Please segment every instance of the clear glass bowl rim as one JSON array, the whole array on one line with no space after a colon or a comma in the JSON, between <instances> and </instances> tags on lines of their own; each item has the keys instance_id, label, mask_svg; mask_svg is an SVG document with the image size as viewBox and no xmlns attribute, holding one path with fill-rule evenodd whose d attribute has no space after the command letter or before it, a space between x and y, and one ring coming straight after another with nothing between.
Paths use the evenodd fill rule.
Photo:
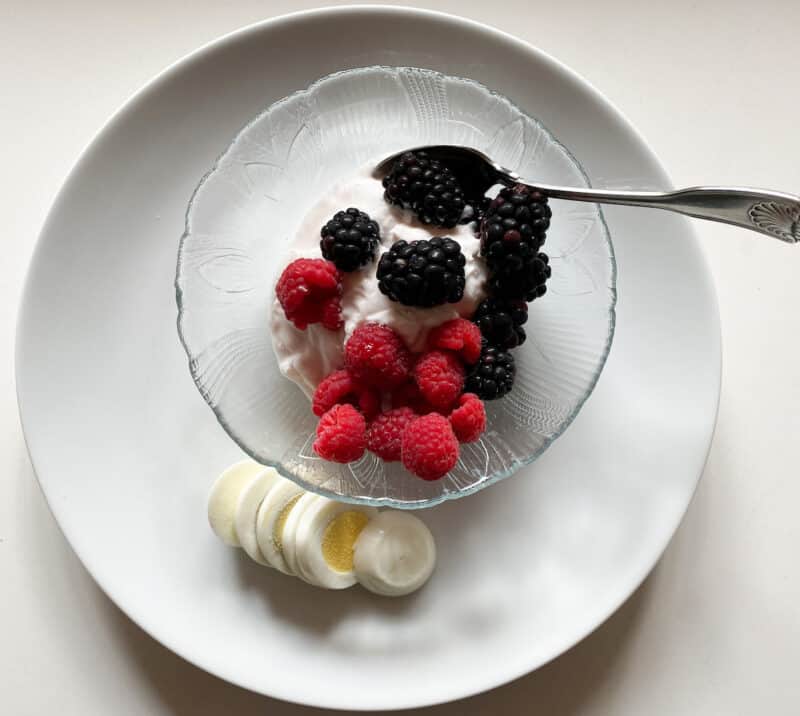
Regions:
<instances>
[{"instance_id":1,"label":"clear glass bowl rim","mask_svg":"<svg viewBox=\"0 0 800 716\"><path fill-rule=\"evenodd\" d=\"M186 313L182 283L182 262L185 244L191 234L192 215L196 199L206 183L241 137L267 114L285 104L312 93L320 86L329 81L348 74L368 70L396 71L405 69L447 77L476 86L523 115L536 125L553 144L559 147L574 165L589 188L593 185L583 166L567 147L537 118L524 111L510 99L475 80L434 70L406 65L371 65L340 70L321 77L306 87L298 90L270 104L239 129L195 187L186 208L183 233L180 238L174 285L178 312L177 329L180 341L187 356L193 381L223 429L247 456L267 467L272 467L282 476L306 490L340 502L386 508L413 510L431 507L476 493L513 475L520 469L535 462L570 426L594 391L607 361L616 331L617 279L618 269L614 247L602 207L596 206L610 265L608 320L606 338L595 370L584 393L556 432L545 439L539 448L524 458L515 458L506 469L497 471L480 482L424 500L404 501L389 497L371 498L346 495L329 490L295 476L278 461L265 460L255 454L237 434L200 385L199 377L193 367L192 354L183 326Z\"/></svg>"}]
</instances>

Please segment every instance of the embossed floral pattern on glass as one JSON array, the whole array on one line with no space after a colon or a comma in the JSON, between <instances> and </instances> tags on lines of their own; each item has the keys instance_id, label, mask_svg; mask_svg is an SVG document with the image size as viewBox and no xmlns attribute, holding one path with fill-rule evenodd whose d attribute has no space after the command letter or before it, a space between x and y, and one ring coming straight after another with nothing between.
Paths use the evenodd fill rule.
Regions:
<instances>
[{"instance_id":1,"label":"embossed floral pattern on glass","mask_svg":"<svg viewBox=\"0 0 800 716\"><path fill-rule=\"evenodd\" d=\"M310 489L341 499L412 508L466 495L509 475L538 456L568 426L595 385L610 347L614 327L615 265L610 240L600 210L594 205L552 201L553 218L546 245L553 271L547 295L531 305L527 342L515 352L519 372L514 390L505 399L487 403L488 429L479 442L463 446L457 467L439 482L426 482L412 476L396 463L384 463L368 453L356 463L341 466L321 460L311 449L317 420L301 390L280 374L271 345L268 314L289 241L303 216L325 191L371 159L410 147L428 144L457 144L477 148L519 174L555 184L588 186L587 178L576 160L544 127L505 99L472 81L414 68L369 67L337 73L271 106L242 130L199 185L188 207L185 233L180 245L176 283L180 332L194 380L226 431L248 454Z\"/></svg>"}]
</instances>

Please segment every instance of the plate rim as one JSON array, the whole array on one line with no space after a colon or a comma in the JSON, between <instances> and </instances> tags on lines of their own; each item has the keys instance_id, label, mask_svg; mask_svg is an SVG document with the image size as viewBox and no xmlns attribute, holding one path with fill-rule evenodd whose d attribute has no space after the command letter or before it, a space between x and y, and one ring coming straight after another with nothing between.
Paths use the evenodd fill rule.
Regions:
<instances>
[{"instance_id":1,"label":"plate rim","mask_svg":"<svg viewBox=\"0 0 800 716\"><path fill-rule=\"evenodd\" d=\"M249 691L296 704L355 711L401 709L436 705L479 694L506 684L538 669L562 655L597 629L636 591L661 557L675 534L694 498L710 452L719 413L722 358L721 330L718 298L706 254L699 243L694 227L686 223L686 234L701 270L703 287L709 298L708 313L714 329L707 338L711 341L715 362L714 406L708 429L707 443L691 493L675 524L651 559L643 563L640 573L592 626L580 630L555 653L540 662L473 686L468 691L447 693L443 688L432 698L410 699L390 705L383 701L363 701L353 704L317 699L258 689L237 679L235 675L213 671L175 645L172 637L156 636L133 609L124 608L118 594L107 586L77 551L68 537L49 499L38 470L25 419L24 379L20 371L28 306L31 302L33 278L42 255L44 239L65 199L68 189L100 139L119 121L138 106L146 96L186 67L209 53L233 44L250 35L308 18L364 12L387 16L408 15L448 22L495 38L529 54L581 88L606 108L649 155L653 171L661 175L666 185L673 186L669 176L651 146L623 112L580 74L538 47L493 26L449 13L406 6L390 6L370 4L350 5L302 10L250 23L206 42L168 65L138 89L114 111L85 144L58 190L39 231L23 281L17 314L13 359L16 395L22 433L33 471L53 519L85 569L107 597L143 631L177 655L203 671Z\"/></svg>"}]
</instances>

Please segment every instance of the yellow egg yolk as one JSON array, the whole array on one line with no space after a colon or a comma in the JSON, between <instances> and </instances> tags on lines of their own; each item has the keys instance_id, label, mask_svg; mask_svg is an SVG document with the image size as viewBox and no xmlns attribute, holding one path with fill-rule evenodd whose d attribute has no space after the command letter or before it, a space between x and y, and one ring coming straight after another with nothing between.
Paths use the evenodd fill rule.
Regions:
<instances>
[{"instance_id":1,"label":"yellow egg yolk","mask_svg":"<svg viewBox=\"0 0 800 716\"><path fill-rule=\"evenodd\" d=\"M329 523L323 533L321 547L323 557L328 565L336 571L346 573L352 571L354 555L354 543L369 520L368 516L356 510L342 512Z\"/></svg>"}]
</instances>

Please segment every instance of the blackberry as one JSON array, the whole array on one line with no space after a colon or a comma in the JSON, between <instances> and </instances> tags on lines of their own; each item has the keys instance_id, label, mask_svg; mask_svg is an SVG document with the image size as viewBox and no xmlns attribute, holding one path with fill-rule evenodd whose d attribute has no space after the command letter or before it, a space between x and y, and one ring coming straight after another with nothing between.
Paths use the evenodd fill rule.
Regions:
<instances>
[{"instance_id":1,"label":"blackberry","mask_svg":"<svg viewBox=\"0 0 800 716\"><path fill-rule=\"evenodd\" d=\"M484 400L491 400L501 398L511 391L514 381L516 369L514 359L511 353L485 343L479 360L466 377L465 392L474 393Z\"/></svg>"},{"instance_id":2,"label":"blackberry","mask_svg":"<svg viewBox=\"0 0 800 716\"><path fill-rule=\"evenodd\" d=\"M379 225L365 213L353 207L337 212L322 228L320 232L321 237L320 246L324 258L333 262L340 271L351 272L373 260L379 239Z\"/></svg>"},{"instance_id":3,"label":"blackberry","mask_svg":"<svg viewBox=\"0 0 800 716\"><path fill-rule=\"evenodd\" d=\"M407 152L400 156L383 180L384 196L387 202L413 211L421 222L448 228L454 227L460 220L465 207L465 201L463 191L454 174L442 163L429 157L426 152Z\"/></svg>"},{"instance_id":4,"label":"blackberry","mask_svg":"<svg viewBox=\"0 0 800 716\"><path fill-rule=\"evenodd\" d=\"M489 291L493 296L509 299L523 299L530 302L546 294L546 281L551 277L551 269L548 255L541 253L526 256L516 255L509 256L498 269L493 271L489 280Z\"/></svg>"},{"instance_id":5,"label":"blackberry","mask_svg":"<svg viewBox=\"0 0 800 716\"><path fill-rule=\"evenodd\" d=\"M484 253L490 261L497 255L503 254L500 249L506 249L523 244L530 247L537 252L544 242L552 213L547 199L542 193L520 184L502 189L486 211L482 232L485 246Z\"/></svg>"},{"instance_id":6,"label":"blackberry","mask_svg":"<svg viewBox=\"0 0 800 716\"><path fill-rule=\"evenodd\" d=\"M433 237L427 240L417 240L410 243L403 240L398 241L382 255L378 264L377 275L380 291L392 300L408 306L431 307L446 303L456 303L463 298L465 283L464 267L466 262L459 243L448 237Z\"/></svg>"},{"instance_id":7,"label":"blackberry","mask_svg":"<svg viewBox=\"0 0 800 716\"><path fill-rule=\"evenodd\" d=\"M539 192L522 185L516 185L502 190L489 206L481 226L481 254L485 257L491 273L490 290L495 296L531 301L545 293L544 283L550 276L549 258L545 254L539 252L550 224L551 211L545 196Z\"/></svg>"},{"instance_id":8,"label":"blackberry","mask_svg":"<svg viewBox=\"0 0 800 716\"><path fill-rule=\"evenodd\" d=\"M524 344L526 337L526 333L522 326L528 319L528 308L526 302L519 300L507 300L490 297L481 302L471 320L480 328L483 336L490 345L503 349L512 349Z\"/></svg>"}]
</instances>

